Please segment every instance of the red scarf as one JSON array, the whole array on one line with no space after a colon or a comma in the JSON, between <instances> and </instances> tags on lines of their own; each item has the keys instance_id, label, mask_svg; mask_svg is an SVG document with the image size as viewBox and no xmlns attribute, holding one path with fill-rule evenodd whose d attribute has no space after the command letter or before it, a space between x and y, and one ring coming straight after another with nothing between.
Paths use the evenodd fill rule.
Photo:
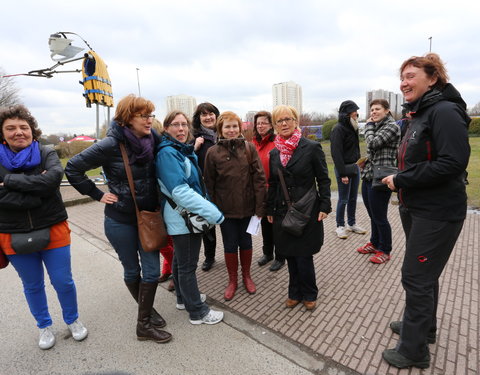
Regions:
<instances>
[{"instance_id":1,"label":"red scarf","mask_svg":"<svg viewBox=\"0 0 480 375\"><path fill-rule=\"evenodd\" d=\"M288 162L291 158L293 153L297 147L301 136L301 132L299 128L296 128L290 138L285 139L277 135L274 140L275 146L280 152L280 159L282 166L286 166Z\"/></svg>"}]
</instances>

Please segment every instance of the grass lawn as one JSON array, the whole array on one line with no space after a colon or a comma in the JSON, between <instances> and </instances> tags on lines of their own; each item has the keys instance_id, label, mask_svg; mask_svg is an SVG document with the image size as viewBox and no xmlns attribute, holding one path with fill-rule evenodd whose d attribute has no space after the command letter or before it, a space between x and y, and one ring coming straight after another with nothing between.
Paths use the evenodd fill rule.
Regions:
<instances>
[{"instance_id":1,"label":"grass lawn","mask_svg":"<svg viewBox=\"0 0 480 375\"><path fill-rule=\"evenodd\" d=\"M100 176L101 174L101 168L97 168L91 170L86 173L87 176L92 177ZM68 163L69 158L63 158L61 159L62 167L65 168L67 161ZM67 178L65 177L64 177L65 179Z\"/></svg>"},{"instance_id":2,"label":"grass lawn","mask_svg":"<svg viewBox=\"0 0 480 375\"><path fill-rule=\"evenodd\" d=\"M469 138L471 149L471 154L469 164L467 168L469 185L467 185L468 206L477 208L480 207L480 137L471 137ZM333 191L337 191L337 185L334 172L334 167L330 152L330 141L322 141L321 144L326 156L330 179L332 180L331 187ZM362 157L366 155L365 146L365 142L361 141L360 145Z\"/></svg>"}]
</instances>

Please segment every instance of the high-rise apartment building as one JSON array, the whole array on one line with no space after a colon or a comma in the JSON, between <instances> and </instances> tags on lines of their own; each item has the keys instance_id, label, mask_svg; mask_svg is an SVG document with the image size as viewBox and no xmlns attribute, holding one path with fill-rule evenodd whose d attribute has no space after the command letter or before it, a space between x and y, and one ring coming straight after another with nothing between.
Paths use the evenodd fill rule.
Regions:
<instances>
[{"instance_id":1,"label":"high-rise apartment building","mask_svg":"<svg viewBox=\"0 0 480 375\"><path fill-rule=\"evenodd\" d=\"M292 106L298 110L300 116L302 112L302 90L301 86L292 81L284 82L272 85L273 108L279 105L288 105Z\"/></svg>"},{"instance_id":2,"label":"high-rise apartment building","mask_svg":"<svg viewBox=\"0 0 480 375\"><path fill-rule=\"evenodd\" d=\"M197 105L194 97L186 95L175 95L173 96L168 96L166 99L167 111L168 113L174 110L179 110L185 113L191 119L195 110Z\"/></svg>"},{"instance_id":3,"label":"high-rise apartment building","mask_svg":"<svg viewBox=\"0 0 480 375\"><path fill-rule=\"evenodd\" d=\"M403 95L380 89L374 90L366 92L366 120L369 116L370 102L375 99L384 99L388 101L390 105L390 110L393 116L397 118L401 117L402 109L402 105L405 101Z\"/></svg>"}]
</instances>

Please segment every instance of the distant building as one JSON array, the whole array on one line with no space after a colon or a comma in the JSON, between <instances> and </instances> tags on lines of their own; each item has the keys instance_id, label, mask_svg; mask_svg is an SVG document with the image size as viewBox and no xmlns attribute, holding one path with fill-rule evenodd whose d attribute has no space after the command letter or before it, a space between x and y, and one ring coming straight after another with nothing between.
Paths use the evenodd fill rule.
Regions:
<instances>
[{"instance_id":1,"label":"distant building","mask_svg":"<svg viewBox=\"0 0 480 375\"><path fill-rule=\"evenodd\" d=\"M184 112L191 119L195 110L197 105L196 100L194 97L186 95L176 95L172 96L169 96L166 98L167 112L168 113L174 110L178 110Z\"/></svg>"},{"instance_id":2,"label":"distant building","mask_svg":"<svg viewBox=\"0 0 480 375\"><path fill-rule=\"evenodd\" d=\"M292 81L275 84L272 86L272 90L273 108L279 105L288 105L292 106L298 110L300 116L302 112L302 90L301 86Z\"/></svg>"},{"instance_id":3,"label":"distant building","mask_svg":"<svg viewBox=\"0 0 480 375\"><path fill-rule=\"evenodd\" d=\"M370 102L375 99L384 99L388 101L390 105L390 109L394 117L399 118L402 112L402 105L405 101L403 95L380 89L377 90L367 91L366 96L366 119L369 118Z\"/></svg>"},{"instance_id":4,"label":"distant building","mask_svg":"<svg viewBox=\"0 0 480 375\"><path fill-rule=\"evenodd\" d=\"M248 122L252 123L253 124L254 122L254 118L255 114L259 111L248 111L245 116L245 121Z\"/></svg>"}]
</instances>

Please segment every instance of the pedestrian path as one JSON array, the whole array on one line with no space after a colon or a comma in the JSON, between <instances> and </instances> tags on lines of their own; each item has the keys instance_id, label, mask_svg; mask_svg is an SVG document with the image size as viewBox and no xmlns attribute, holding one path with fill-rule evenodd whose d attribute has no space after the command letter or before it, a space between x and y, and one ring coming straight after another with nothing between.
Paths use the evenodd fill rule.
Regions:
<instances>
[{"instance_id":1,"label":"pedestrian path","mask_svg":"<svg viewBox=\"0 0 480 375\"><path fill-rule=\"evenodd\" d=\"M288 274L286 267L275 273L268 272L268 265L260 268L255 262L252 268L252 276L257 285L257 293L252 296L240 287L234 299L228 302L223 301L223 293L228 280L223 257L221 238L218 230L217 261L209 272L198 271L200 289L219 306L277 334L301 348L304 352L343 371L351 370L361 374L441 374L472 375L480 373L479 356L480 321L479 314L479 253L480 215L469 214L458 242L441 280L438 314L439 328L437 344L430 346L432 360L430 368L422 371L418 369L400 370L388 366L381 358L381 351L395 346L398 336L393 335L388 327L389 321L401 319L404 302L404 294L400 279L400 271L404 253L404 238L397 207L392 205L389 214L393 235L392 260L382 266L370 263L367 255L360 255L354 250L369 240L368 235L351 234L347 240L338 239L334 232L335 227L334 212L325 222L325 243L320 253L315 256L315 262L319 292L317 307L314 311L307 311L300 305L291 310L283 306L287 296ZM96 202L68 208L70 221L103 243L107 251L109 246L103 234L103 205ZM361 202L358 208L357 223L368 229L370 221ZM255 236L254 241L254 260L261 256L261 236Z\"/></svg>"}]
</instances>

